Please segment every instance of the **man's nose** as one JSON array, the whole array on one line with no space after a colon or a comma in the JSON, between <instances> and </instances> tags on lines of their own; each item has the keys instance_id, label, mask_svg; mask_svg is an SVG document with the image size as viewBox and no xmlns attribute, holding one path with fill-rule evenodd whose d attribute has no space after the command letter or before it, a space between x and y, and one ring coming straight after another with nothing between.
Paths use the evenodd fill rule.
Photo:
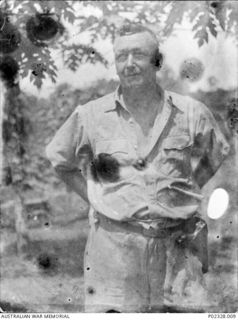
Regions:
<instances>
[{"instance_id":1,"label":"man's nose","mask_svg":"<svg viewBox=\"0 0 238 320\"><path fill-rule=\"evenodd\" d=\"M134 58L132 54L130 54L132 53L128 54L127 61L127 67L133 66L134 64Z\"/></svg>"}]
</instances>

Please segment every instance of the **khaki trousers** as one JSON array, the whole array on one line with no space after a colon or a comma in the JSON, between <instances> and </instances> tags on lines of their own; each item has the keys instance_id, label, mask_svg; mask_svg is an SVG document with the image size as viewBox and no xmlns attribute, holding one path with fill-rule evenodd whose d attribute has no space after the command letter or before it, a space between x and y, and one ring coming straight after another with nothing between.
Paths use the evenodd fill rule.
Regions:
<instances>
[{"instance_id":1,"label":"khaki trousers","mask_svg":"<svg viewBox=\"0 0 238 320\"><path fill-rule=\"evenodd\" d=\"M165 280L167 279L166 288L170 290L176 279L177 273L181 271L185 272L185 280L188 272L189 280L201 282L202 277L201 268L201 264L198 259L190 254L187 250L177 249L174 245L175 234L165 238L151 238L127 229L126 227L121 228L113 224L105 228L96 220L91 217L90 222L91 226L85 251L84 261L85 301L85 312L99 313L113 310L121 312L150 312L150 310L155 310L160 313L164 304L164 296ZM195 274L199 273L199 277L191 277L191 273L195 265ZM182 299L183 291L179 293L179 303L182 303ZM184 286L179 284L179 289Z\"/></svg>"}]
</instances>

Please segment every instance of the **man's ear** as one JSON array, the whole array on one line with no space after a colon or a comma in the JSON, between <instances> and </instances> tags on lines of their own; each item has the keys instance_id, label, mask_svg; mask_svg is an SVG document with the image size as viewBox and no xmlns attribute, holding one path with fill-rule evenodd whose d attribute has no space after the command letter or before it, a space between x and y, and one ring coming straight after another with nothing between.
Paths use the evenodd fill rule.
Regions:
<instances>
[{"instance_id":1,"label":"man's ear","mask_svg":"<svg viewBox=\"0 0 238 320\"><path fill-rule=\"evenodd\" d=\"M163 62L163 57L162 53L160 53L158 48L157 48L153 56L152 55L151 63L158 69L156 70L160 70L162 66Z\"/></svg>"}]
</instances>

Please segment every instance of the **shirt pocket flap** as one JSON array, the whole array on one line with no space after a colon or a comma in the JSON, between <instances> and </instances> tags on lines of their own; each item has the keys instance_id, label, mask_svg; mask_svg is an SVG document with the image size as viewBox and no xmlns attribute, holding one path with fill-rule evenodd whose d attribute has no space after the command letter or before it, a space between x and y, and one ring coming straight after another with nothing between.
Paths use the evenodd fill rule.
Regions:
<instances>
[{"instance_id":1,"label":"shirt pocket flap","mask_svg":"<svg viewBox=\"0 0 238 320\"><path fill-rule=\"evenodd\" d=\"M111 155L126 155L128 154L128 143L126 139L113 139L111 140L100 140L96 142L96 154L105 153L107 153Z\"/></svg>"},{"instance_id":2,"label":"shirt pocket flap","mask_svg":"<svg viewBox=\"0 0 238 320\"><path fill-rule=\"evenodd\" d=\"M173 149L182 150L186 148L187 147L191 146L192 144L190 136L186 135L181 135L183 136L171 136L166 138L163 143L163 148L166 149Z\"/></svg>"}]
</instances>

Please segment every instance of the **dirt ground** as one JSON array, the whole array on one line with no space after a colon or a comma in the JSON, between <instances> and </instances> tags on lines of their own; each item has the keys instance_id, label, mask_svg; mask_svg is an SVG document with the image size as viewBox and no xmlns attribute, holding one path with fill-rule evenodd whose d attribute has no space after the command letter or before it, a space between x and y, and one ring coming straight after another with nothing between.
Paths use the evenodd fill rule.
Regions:
<instances>
[{"instance_id":1,"label":"dirt ground","mask_svg":"<svg viewBox=\"0 0 238 320\"><path fill-rule=\"evenodd\" d=\"M52 227L47 230L37 229L33 229L30 236L31 240L24 255L17 255L16 248L16 237L13 231L11 232L3 230L1 234L6 243L8 237L8 243L7 254L2 255L0 262L1 279L0 288L0 305L3 310L9 312L83 312L83 254L88 228L87 219L78 222L64 227ZM186 303L186 297L184 297L184 303L181 304L181 299L173 304L168 305L167 312L236 312L238 308L237 303L237 240L232 236L226 236L215 241L210 234L209 246L210 266L210 270L205 276L208 290L208 294L210 301L209 306L204 308L203 303L207 306L207 301L201 301L201 308L196 307L191 309L185 309Z\"/></svg>"},{"instance_id":2,"label":"dirt ground","mask_svg":"<svg viewBox=\"0 0 238 320\"><path fill-rule=\"evenodd\" d=\"M87 220L82 220L78 222L63 228L61 227L52 227L47 230L37 229L32 229L30 236L31 240L28 244L24 254L17 255L16 244L16 235L8 231L2 232L1 236L8 243L7 254L1 257L0 264L1 279L0 288L0 304L3 310L7 311L18 312L81 312L83 304L83 253L86 242L86 236L88 229L88 225Z\"/></svg>"}]
</instances>

